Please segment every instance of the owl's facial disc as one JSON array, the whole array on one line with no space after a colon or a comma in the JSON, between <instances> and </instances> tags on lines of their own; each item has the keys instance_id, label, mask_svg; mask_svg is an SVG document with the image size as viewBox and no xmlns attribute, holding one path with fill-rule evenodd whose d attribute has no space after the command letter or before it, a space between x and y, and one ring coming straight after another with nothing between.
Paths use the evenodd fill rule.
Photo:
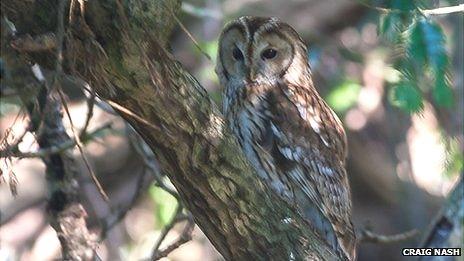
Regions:
<instances>
[{"instance_id":1,"label":"owl's facial disc","mask_svg":"<svg viewBox=\"0 0 464 261\"><path fill-rule=\"evenodd\" d=\"M294 50L289 40L284 35L274 31L256 31L252 37L246 35L244 29L237 27L233 27L225 32L219 46L220 54L220 58L226 76L248 85L254 83L272 82L282 77L282 76L288 68L292 60Z\"/></svg>"},{"instance_id":2,"label":"owl's facial disc","mask_svg":"<svg viewBox=\"0 0 464 261\"><path fill-rule=\"evenodd\" d=\"M220 53L219 53L221 62L222 61L225 72L228 76L237 79L245 79L247 72L248 63L248 59L246 59L247 53L247 47L246 40L243 34L243 32L236 28L232 28L224 34L224 37L221 42L219 47Z\"/></svg>"},{"instance_id":3,"label":"owl's facial disc","mask_svg":"<svg viewBox=\"0 0 464 261\"><path fill-rule=\"evenodd\" d=\"M274 32L270 32L256 35L252 44L252 58L250 64L250 70L249 79L252 81L256 81L260 82L263 81L272 82L281 77L288 68L292 60L293 54L293 50L292 46L286 38Z\"/></svg>"}]
</instances>

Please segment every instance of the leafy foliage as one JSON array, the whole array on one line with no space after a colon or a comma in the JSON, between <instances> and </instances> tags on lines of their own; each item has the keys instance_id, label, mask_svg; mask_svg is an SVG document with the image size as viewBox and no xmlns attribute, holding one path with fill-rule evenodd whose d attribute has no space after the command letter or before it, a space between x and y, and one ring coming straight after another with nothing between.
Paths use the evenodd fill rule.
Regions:
<instances>
[{"instance_id":1,"label":"leafy foliage","mask_svg":"<svg viewBox=\"0 0 464 261\"><path fill-rule=\"evenodd\" d=\"M334 90L330 92L326 99L329 104L336 112L343 113L356 104L361 87L358 83L351 81L345 81L340 84L334 88Z\"/></svg>"},{"instance_id":2,"label":"leafy foliage","mask_svg":"<svg viewBox=\"0 0 464 261\"><path fill-rule=\"evenodd\" d=\"M396 13L392 12L394 13L389 13L380 17L379 33L380 32L387 39L392 42L395 42L399 40L399 36L403 26L402 18L401 18L400 14Z\"/></svg>"},{"instance_id":3,"label":"leafy foliage","mask_svg":"<svg viewBox=\"0 0 464 261\"><path fill-rule=\"evenodd\" d=\"M455 175L459 175L464 169L464 153L461 151L458 139L448 138L444 134L443 139L444 143L447 149L446 164L446 168L444 174L448 177L452 177Z\"/></svg>"},{"instance_id":4,"label":"leafy foliage","mask_svg":"<svg viewBox=\"0 0 464 261\"><path fill-rule=\"evenodd\" d=\"M386 3L389 11L381 16L379 28L379 33L394 45L394 46L404 50L398 59L394 64L395 69L401 72L402 78L397 84L392 87L390 98L393 104L409 112L419 112L423 107L423 99L429 97L428 92L431 92L431 96L437 105L449 107L453 105L453 92L451 88L448 75L449 67L449 59L445 48L446 40L444 33L439 25L421 12L421 9L427 7L422 5L420 1L411 1L391 0Z\"/></svg>"},{"instance_id":5,"label":"leafy foliage","mask_svg":"<svg viewBox=\"0 0 464 261\"><path fill-rule=\"evenodd\" d=\"M395 87L390 94L390 99L393 105L395 105L405 110L410 111L420 111L423 107L422 96L420 92L415 85L414 82L408 81L400 81Z\"/></svg>"},{"instance_id":6,"label":"leafy foliage","mask_svg":"<svg viewBox=\"0 0 464 261\"><path fill-rule=\"evenodd\" d=\"M435 76L435 87L433 90L433 94L432 92L433 97L438 104L447 107L451 107L453 103L453 92L451 88L448 80L446 74L442 73L440 73Z\"/></svg>"}]
</instances>

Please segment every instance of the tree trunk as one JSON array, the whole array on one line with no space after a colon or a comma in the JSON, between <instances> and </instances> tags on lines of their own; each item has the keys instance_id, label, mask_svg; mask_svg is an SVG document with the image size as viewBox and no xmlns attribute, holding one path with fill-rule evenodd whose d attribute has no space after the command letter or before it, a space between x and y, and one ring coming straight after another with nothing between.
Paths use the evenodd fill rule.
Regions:
<instances>
[{"instance_id":1,"label":"tree trunk","mask_svg":"<svg viewBox=\"0 0 464 261\"><path fill-rule=\"evenodd\" d=\"M168 37L175 24L175 17L181 2L172 0L136 1L72 1L73 6L68 6L69 14L65 14L65 44L63 65L66 72L80 77L90 84L102 98L107 100L141 135L157 156L162 169L169 177L198 225L226 260L337 260L341 258L332 253L330 247L314 233L310 225L290 206L271 191L258 177L245 158L234 138L230 135L223 122L223 117L204 89L168 52ZM22 1L4 0L2 4L2 15L16 26L19 35L30 34L34 37L56 31L56 1ZM46 68L53 69L53 60L50 53L33 54L32 58Z\"/></svg>"},{"instance_id":2,"label":"tree trunk","mask_svg":"<svg viewBox=\"0 0 464 261\"><path fill-rule=\"evenodd\" d=\"M463 225L464 219L464 173L461 173L460 179L456 184L454 188L450 193L444 205L432 224L430 229L423 241L420 247L427 248L461 248L462 251L464 239L463 237L464 229ZM444 257L437 256L435 257L424 257L420 260L454 260L454 257Z\"/></svg>"}]
</instances>

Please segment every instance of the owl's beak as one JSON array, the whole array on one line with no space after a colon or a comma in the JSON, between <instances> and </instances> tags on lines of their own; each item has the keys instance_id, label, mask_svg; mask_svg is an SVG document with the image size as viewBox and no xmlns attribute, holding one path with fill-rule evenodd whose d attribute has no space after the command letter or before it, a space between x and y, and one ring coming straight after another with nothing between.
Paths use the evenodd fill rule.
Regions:
<instances>
[{"instance_id":1,"label":"owl's beak","mask_svg":"<svg viewBox=\"0 0 464 261\"><path fill-rule=\"evenodd\" d=\"M250 82L254 82L256 80L257 72L252 68L250 68L249 71L248 75L248 79Z\"/></svg>"}]
</instances>

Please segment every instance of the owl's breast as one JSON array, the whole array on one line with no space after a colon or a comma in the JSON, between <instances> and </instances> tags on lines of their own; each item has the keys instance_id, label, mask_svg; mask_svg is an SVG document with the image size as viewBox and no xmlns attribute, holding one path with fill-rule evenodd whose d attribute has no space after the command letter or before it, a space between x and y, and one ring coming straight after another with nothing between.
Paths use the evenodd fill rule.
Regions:
<instances>
[{"instance_id":1,"label":"owl's breast","mask_svg":"<svg viewBox=\"0 0 464 261\"><path fill-rule=\"evenodd\" d=\"M252 97L247 97L248 99L244 102L233 106L228 116L229 126L235 135L237 136L242 147L246 144L252 144L256 141L260 140L265 134L270 121L267 99L256 95Z\"/></svg>"},{"instance_id":2,"label":"owl's breast","mask_svg":"<svg viewBox=\"0 0 464 261\"><path fill-rule=\"evenodd\" d=\"M265 130L266 119L263 113L263 108L248 105L233 108L233 115L229 119L229 125L232 131L238 140L247 158L255 169L259 172L260 176L265 176L265 173L261 172L264 169L262 165L269 165L269 162L263 164L262 159L262 155L257 150L257 146L256 141L260 139Z\"/></svg>"},{"instance_id":3,"label":"owl's breast","mask_svg":"<svg viewBox=\"0 0 464 261\"><path fill-rule=\"evenodd\" d=\"M278 173L276 166L276 160L270 153L270 146L273 138L269 138L271 119L268 109L268 101L263 97L257 97L253 102L243 103L242 106L233 106L228 116L228 124L233 133L236 137L247 159L254 168L259 176L269 184L276 192L285 197L290 198L288 186L284 179Z\"/></svg>"}]
</instances>

